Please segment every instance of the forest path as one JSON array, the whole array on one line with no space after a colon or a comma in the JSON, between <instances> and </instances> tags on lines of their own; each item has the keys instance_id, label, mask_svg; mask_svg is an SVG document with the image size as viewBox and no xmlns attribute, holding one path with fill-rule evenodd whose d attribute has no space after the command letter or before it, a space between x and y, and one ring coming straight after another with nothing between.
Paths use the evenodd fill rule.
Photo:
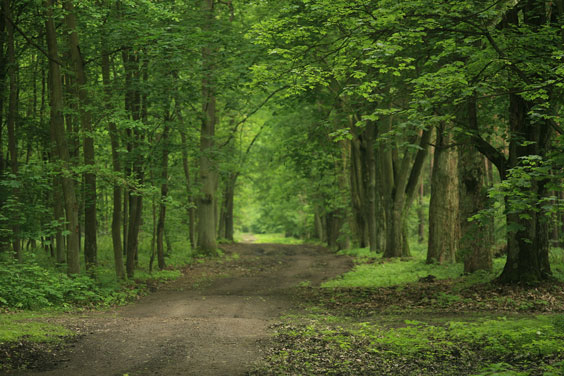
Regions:
<instances>
[{"instance_id":1,"label":"forest path","mask_svg":"<svg viewBox=\"0 0 564 376\"><path fill-rule=\"evenodd\" d=\"M269 325L281 315L299 307L300 303L293 293L293 287L307 281L314 286L349 269L352 265L349 258L332 254L324 248L310 245L232 244L222 246L228 256L227 260L194 265L179 279L143 298L139 302L113 311L66 318L64 324L79 327L88 333L76 343L57 368L42 372L32 371L13 373L19 375L86 375L238 375L245 374L261 356L260 340L269 337Z\"/></svg>"}]
</instances>

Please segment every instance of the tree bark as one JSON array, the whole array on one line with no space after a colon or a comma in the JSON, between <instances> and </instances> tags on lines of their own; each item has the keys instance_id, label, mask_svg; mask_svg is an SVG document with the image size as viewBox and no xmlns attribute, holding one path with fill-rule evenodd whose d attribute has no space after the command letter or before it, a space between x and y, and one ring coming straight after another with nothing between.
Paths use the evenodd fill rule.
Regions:
<instances>
[{"instance_id":1,"label":"tree bark","mask_svg":"<svg viewBox=\"0 0 564 376\"><path fill-rule=\"evenodd\" d=\"M126 111L130 114L131 118L134 122L140 122L142 118L142 97L140 93L141 77L138 52L134 52L129 48L125 48L122 53L122 57L124 62L127 89L125 97L125 101ZM138 238L141 222L141 218L143 203L143 197L136 187L128 191L128 207L129 211L128 216L126 248L126 274L129 279L133 279L135 270L138 248ZM135 182L138 185L142 184L144 179L143 158L139 150L139 145L143 138L143 133L139 130L132 131L128 129L128 154L130 158L130 165L126 169L127 173Z\"/></svg>"},{"instance_id":2,"label":"tree bark","mask_svg":"<svg viewBox=\"0 0 564 376\"><path fill-rule=\"evenodd\" d=\"M69 274L77 274L80 272L79 256L79 237L78 204L75 191L74 182L67 174L70 173L71 163L70 155L65 133L63 112L64 108L63 101L63 91L59 64L57 63L58 59L57 37L53 17L53 5L52 0L44 0L44 7L46 18L45 24L46 30L46 39L49 57L49 66L51 114L51 131L56 143L56 152L63 165L64 172L61 178L69 231L67 250L67 265Z\"/></svg>"},{"instance_id":3,"label":"tree bark","mask_svg":"<svg viewBox=\"0 0 564 376\"><path fill-rule=\"evenodd\" d=\"M163 270L166 266L164 256L164 237L166 213L166 200L168 193L168 159L169 149L168 140L169 130L168 119L165 118L165 123L161 139L162 152L161 157L162 157L161 164L161 193L157 229L157 254L159 270Z\"/></svg>"},{"instance_id":4,"label":"tree bark","mask_svg":"<svg viewBox=\"0 0 564 376\"><path fill-rule=\"evenodd\" d=\"M196 248L196 234L195 230L196 228L195 224L196 220L195 206L193 200L191 178L188 155L188 150L187 139L186 135L184 131L180 131L182 151L182 162L184 174L186 182L188 222L189 232L189 239L192 250ZM181 118L178 119L182 122ZM177 113L180 114L179 110Z\"/></svg>"},{"instance_id":5,"label":"tree bark","mask_svg":"<svg viewBox=\"0 0 564 376\"><path fill-rule=\"evenodd\" d=\"M17 64L14 45L14 29L12 24L9 19L11 18L10 11L10 4L9 0L3 0L2 7L6 21L5 26L7 34L7 67L9 82L9 98L7 116L8 149L10 157L10 170L15 178L18 174L18 165L17 144L15 131L16 127L17 105L18 98L17 75ZM20 242L20 236L19 215L12 219L12 248L16 259L21 262L23 258ZM12 193L16 199L19 195L19 188L13 188Z\"/></svg>"},{"instance_id":6,"label":"tree bark","mask_svg":"<svg viewBox=\"0 0 564 376\"><path fill-rule=\"evenodd\" d=\"M431 196L429 210L429 233L427 257L427 263L454 263L460 235L458 210L459 206L458 175L457 170L458 166L456 151L451 144L452 136L443 124L437 128L436 143L434 153L434 160L431 181Z\"/></svg>"},{"instance_id":7,"label":"tree bark","mask_svg":"<svg viewBox=\"0 0 564 376\"><path fill-rule=\"evenodd\" d=\"M87 81L84 63L80 50L79 38L77 28L77 22L74 5L72 0L64 0L65 16L65 21L70 32L68 36L69 48L74 71L74 77L77 88L73 91L78 93L78 104L80 120L84 136L83 143L83 150L84 164L87 169L84 175L84 212L85 216L84 229L85 234L84 245L84 249L85 263L87 270L97 264L97 211L96 204L97 200L96 189L96 176L93 170L95 163L95 156L92 121L92 117L89 109L90 101L88 91L86 87Z\"/></svg>"},{"instance_id":8,"label":"tree bark","mask_svg":"<svg viewBox=\"0 0 564 376\"><path fill-rule=\"evenodd\" d=\"M215 49L210 46L204 46L202 50L202 59L204 70L202 81L202 120L200 136L200 174L201 191L198 203L198 252L207 255L215 255L217 251L216 234L216 217L215 213L216 199L217 173L213 153L215 149L214 145L215 127L217 122L215 85L213 76L215 67L214 56ZM209 32L212 28L214 20L214 0L202 0L202 10L205 16L205 30Z\"/></svg>"},{"instance_id":9,"label":"tree bark","mask_svg":"<svg viewBox=\"0 0 564 376\"><path fill-rule=\"evenodd\" d=\"M350 187L354 229L353 230L356 240L356 242L360 248L364 248L368 246L369 242L368 234L368 225L365 216L364 204L366 201L365 187L363 183L363 176L364 176L362 159L361 144L360 138L357 127L353 124L350 125L353 133L353 137L350 143L351 150L350 173Z\"/></svg>"},{"instance_id":10,"label":"tree bark","mask_svg":"<svg viewBox=\"0 0 564 376\"><path fill-rule=\"evenodd\" d=\"M548 218L539 203L534 203L535 207L518 214L509 212L507 216L507 222L510 229L508 233L508 254L506 263L503 271L499 278L500 283L533 283L550 278L551 274L550 266L548 257L549 253L549 229ZM531 121L527 115L533 105L516 94L510 94L509 119L512 137L509 149L509 167L518 166L522 158L531 155L545 156L550 138L550 126ZM528 192L532 194L537 201L547 196L546 180L531 181ZM522 140L533 141L530 143L523 143Z\"/></svg>"},{"instance_id":11,"label":"tree bark","mask_svg":"<svg viewBox=\"0 0 564 376\"><path fill-rule=\"evenodd\" d=\"M484 163L483 156L471 145L466 145L462 141L458 147L459 161L464 162L459 164L459 189L460 205L459 203L461 236L460 243L460 251L464 258L464 273L472 273L478 270L492 271L492 257L491 246L493 218L487 218L482 221L474 220L469 222L469 219L489 206L486 188L486 163ZM467 119L473 124L469 126L473 129L478 129L477 119L476 102L472 97L468 103Z\"/></svg>"},{"instance_id":12,"label":"tree bark","mask_svg":"<svg viewBox=\"0 0 564 376\"><path fill-rule=\"evenodd\" d=\"M383 185L384 208L386 215L386 246L383 257L405 257L410 256L407 234L406 219L415 195L425 159L428 153L428 147L431 135L431 128L423 131L418 138L419 150L414 154L407 150L401 161L394 154L392 145L380 146L378 150L378 159L381 164L382 180L388 183ZM384 133L391 130L393 120L390 116L383 124ZM416 143L416 139L409 142Z\"/></svg>"},{"instance_id":13,"label":"tree bark","mask_svg":"<svg viewBox=\"0 0 564 376\"><path fill-rule=\"evenodd\" d=\"M115 269L116 276L119 280L123 280L125 276L121 235L122 215L121 216L122 204L122 193L121 184L116 180L113 184L113 204L111 229ZM102 75L105 98L105 108L109 113L112 109L112 93L110 77L110 64L109 55L105 48L105 41L102 41L101 57ZM114 179L116 179L122 174L120 159L118 151L119 145L118 131L116 125L113 121L109 121L108 126L111 148L113 173L115 174Z\"/></svg>"},{"instance_id":14,"label":"tree bark","mask_svg":"<svg viewBox=\"0 0 564 376\"><path fill-rule=\"evenodd\" d=\"M366 196L365 213L365 217L367 221L368 236L370 251L373 252L378 252L378 232L376 216L377 203L376 178L376 169L377 171L376 162L375 147L374 143L377 135L376 129L376 124L370 124L367 125L363 135L364 153L364 180Z\"/></svg>"}]
</instances>

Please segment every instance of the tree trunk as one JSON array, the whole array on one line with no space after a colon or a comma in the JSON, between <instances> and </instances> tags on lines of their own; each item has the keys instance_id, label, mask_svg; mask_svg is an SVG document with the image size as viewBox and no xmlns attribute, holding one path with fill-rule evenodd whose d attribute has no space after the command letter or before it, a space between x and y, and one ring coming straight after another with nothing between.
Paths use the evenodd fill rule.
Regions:
<instances>
[{"instance_id":1,"label":"tree trunk","mask_svg":"<svg viewBox=\"0 0 564 376\"><path fill-rule=\"evenodd\" d=\"M499 278L500 283L533 283L550 278L551 274L548 256L549 252L549 229L548 218L539 203L534 203L536 207L518 214L508 213L507 218L508 227L515 230L508 231L508 257L503 271ZM523 157L531 155L545 156L550 138L550 127L537 121L531 121L528 116L532 104L516 94L510 94L509 119L512 137L509 149L509 167L519 166ZM533 180L527 189L528 193L533 195L535 201L546 197L547 193L544 180L537 181ZM522 140L533 141L529 143L523 143ZM518 187L516 189L526 189Z\"/></svg>"},{"instance_id":2,"label":"tree trunk","mask_svg":"<svg viewBox=\"0 0 564 376\"><path fill-rule=\"evenodd\" d=\"M55 234L55 259L57 264L62 264L65 262L64 241L63 233L62 231L64 221L65 223L64 205L63 207L64 198L61 189L62 184L61 179L58 175L53 178L53 201L54 214L55 220L61 223L57 228Z\"/></svg>"},{"instance_id":3,"label":"tree trunk","mask_svg":"<svg viewBox=\"0 0 564 376\"><path fill-rule=\"evenodd\" d=\"M195 249L196 245L195 222L196 215L195 210L195 206L193 202L192 189L191 179L188 156L187 144L187 140L185 132L181 130L180 135L181 135L182 157L182 162L186 183L188 215L189 238L191 249ZM177 111L177 115L181 112ZM178 119L182 122L181 118Z\"/></svg>"},{"instance_id":4,"label":"tree trunk","mask_svg":"<svg viewBox=\"0 0 564 376\"><path fill-rule=\"evenodd\" d=\"M119 280L123 280L125 276L121 235L122 215L121 216L122 204L122 192L121 185L116 181L113 182L113 205L111 229L115 269L116 276ZM105 100L105 108L109 113L112 109L112 90L110 82L110 63L108 51L105 50L105 41L102 41L101 57L102 67L102 76L104 88ZM118 151L119 147L118 131L116 125L113 121L108 121L108 127L111 147L113 171L115 175L114 179L121 175L121 168L120 159Z\"/></svg>"},{"instance_id":5,"label":"tree trunk","mask_svg":"<svg viewBox=\"0 0 564 376\"><path fill-rule=\"evenodd\" d=\"M418 243L423 243L425 239L425 219L423 202L424 194L424 186L422 181L418 191L418 204L417 208L418 226Z\"/></svg>"},{"instance_id":6,"label":"tree trunk","mask_svg":"<svg viewBox=\"0 0 564 376\"><path fill-rule=\"evenodd\" d=\"M234 220L233 216L234 204L234 198L235 188L236 182L238 175L237 173L231 173L227 178L225 183L223 208L223 212L224 238L229 241L234 242Z\"/></svg>"},{"instance_id":7,"label":"tree trunk","mask_svg":"<svg viewBox=\"0 0 564 376\"><path fill-rule=\"evenodd\" d=\"M56 31L53 18L53 5L52 0L45 0L44 3L46 18L45 24L46 28L46 37L49 59L49 63L51 115L51 131L56 143L56 152L58 156L63 163L63 168L70 172L71 162L70 155L65 133L63 112L64 108L63 101L63 92L58 55ZM79 237L78 204L75 191L74 182L65 172L61 178L69 231L67 250L67 265L69 274L78 274L80 271L79 256Z\"/></svg>"},{"instance_id":8,"label":"tree trunk","mask_svg":"<svg viewBox=\"0 0 564 376\"><path fill-rule=\"evenodd\" d=\"M141 77L138 52L132 52L131 48L125 48L122 54L125 70L127 90L125 97L125 106L133 121L137 122L141 121L143 111L142 107L142 97L140 93ZM141 223L142 205L143 197L137 188L128 191L128 195L129 199L128 206L129 211L128 216L126 250L126 274L129 279L133 278L136 264L138 248L138 236ZM143 157L139 150L139 145L143 139L143 133L139 130L132 131L128 130L129 141L128 142L128 153L131 157L131 167L126 168L127 174L134 180L136 184L141 185L144 179L143 162Z\"/></svg>"},{"instance_id":9,"label":"tree trunk","mask_svg":"<svg viewBox=\"0 0 564 376\"><path fill-rule=\"evenodd\" d=\"M3 0L2 7L6 21L5 25L7 34L7 59L9 83L9 99L7 116L8 148L10 159L10 171L16 177L18 173L18 167L17 144L15 130L16 124L18 92L17 83L17 64L14 46L14 29L12 23L7 19L11 18L9 0ZM20 245L20 236L19 215L12 219L12 248L16 259L21 262L22 260L22 251ZM13 193L15 200L19 195L19 190L14 188Z\"/></svg>"},{"instance_id":10,"label":"tree trunk","mask_svg":"<svg viewBox=\"0 0 564 376\"><path fill-rule=\"evenodd\" d=\"M198 203L198 252L207 255L215 255L217 251L216 234L216 217L215 213L216 199L217 173L213 153L215 149L214 145L215 129L217 119L216 108L216 97L214 79L214 71L215 67L214 56L215 51L210 46L202 47L202 60L205 71L202 80L202 122L200 136L200 175L201 191ZM202 0L202 10L206 18L205 30L209 32L213 28L214 16L214 0Z\"/></svg>"},{"instance_id":11,"label":"tree trunk","mask_svg":"<svg viewBox=\"0 0 564 376\"><path fill-rule=\"evenodd\" d=\"M65 21L70 33L68 34L69 48L74 71L74 76L77 87L74 91L78 93L78 103L81 125L84 136L83 147L84 164L87 169L84 175L84 212L85 216L84 229L85 234L84 245L84 249L85 263L87 270L97 264L97 212L96 203L97 199L96 190L96 176L93 170L95 163L95 156L92 121L92 117L89 109L90 103L89 94L86 87L87 81L83 60L80 50L76 16L74 6L72 0L66 0L63 2L65 10Z\"/></svg>"},{"instance_id":12,"label":"tree trunk","mask_svg":"<svg viewBox=\"0 0 564 376\"><path fill-rule=\"evenodd\" d=\"M350 143L351 150L350 173L350 187L354 227L353 232L359 247L363 248L367 247L369 243L368 234L368 225L365 216L365 210L363 210L366 200L366 196L363 181L363 168L361 146L361 142L359 138L357 126L351 124L353 132L353 137Z\"/></svg>"},{"instance_id":13,"label":"tree trunk","mask_svg":"<svg viewBox=\"0 0 564 376\"><path fill-rule=\"evenodd\" d=\"M431 135L431 128L423 131L419 137L419 149L415 154L407 150L401 160L396 156L392 145L381 145L378 150L378 160L381 165L382 180L387 183L382 184L383 204L386 216L386 246L383 257L405 257L410 256L407 234L407 215L415 196L424 162L428 152L428 147ZM392 128L392 118L390 117L383 124L384 132L389 132ZM416 139L409 142L415 143Z\"/></svg>"},{"instance_id":14,"label":"tree trunk","mask_svg":"<svg viewBox=\"0 0 564 376\"><path fill-rule=\"evenodd\" d=\"M427 257L427 263L454 263L460 234L458 213L459 203L457 160L456 150L450 145L452 137L444 125L443 125L437 128L436 144L434 152L434 160L431 181L431 197L429 209L429 233Z\"/></svg>"},{"instance_id":15,"label":"tree trunk","mask_svg":"<svg viewBox=\"0 0 564 376\"><path fill-rule=\"evenodd\" d=\"M162 152L161 169L161 192L157 230L157 254L159 270L163 270L166 266L164 256L164 236L166 212L166 200L168 193L168 157L169 149L168 140L169 130L168 119L165 118L165 123L161 139Z\"/></svg>"},{"instance_id":16,"label":"tree trunk","mask_svg":"<svg viewBox=\"0 0 564 376\"><path fill-rule=\"evenodd\" d=\"M368 236L370 251L373 252L378 252L378 230L376 220L377 199L376 182L376 162L375 147L374 143L376 138L376 124L368 124L362 137L364 146L364 181L366 197L365 210L365 217L367 221Z\"/></svg>"},{"instance_id":17,"label":"tree trunk","mask_svg":"<svg viewBox=\"0 0 564 376\"><path fill-rule=\"evenodd\" d=\"M488 200L486 188L486 165L482 156L473 146L462 144L458 146L459 160L464 163L459 163L459 193L460 227L461 231L460 250L464 258L464 273L472 273L478 270L492 271L492 257L491 246L493 218L487 218L483 221L473 220L468 220L488 206ZM476 101L473 99L468 102L468 122L472 122L471 129L477 129Z\"/></svg>"}]
</instances>

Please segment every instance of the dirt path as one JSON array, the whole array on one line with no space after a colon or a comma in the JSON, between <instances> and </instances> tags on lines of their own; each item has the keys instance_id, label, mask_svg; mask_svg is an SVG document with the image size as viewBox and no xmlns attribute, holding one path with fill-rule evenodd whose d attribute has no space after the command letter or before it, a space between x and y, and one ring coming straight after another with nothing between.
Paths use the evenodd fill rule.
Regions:
<instances>
[{"instance_id":1,"label":"dirt path","mask_svg":"<svg viewBox=\"0 0 564 376\"><path fill-rule=\"evenodd\" d=\"M227 254L233 256L229 261L194 266L185 276L134 304L111 312L97 313L65 319L65 324L82 328L88 333L78 341L56 368L49 371L19 372L9 373L15 375L131 375L243 375L261 355L260 340L269 337L268 326L282 314L298 308L300 302L293 299L292 288L308 280L314 286L347 270L351 265L349 258L336 256L321 247L301 245L234 244L223 247Z\"/></svg>"}]
</instances>

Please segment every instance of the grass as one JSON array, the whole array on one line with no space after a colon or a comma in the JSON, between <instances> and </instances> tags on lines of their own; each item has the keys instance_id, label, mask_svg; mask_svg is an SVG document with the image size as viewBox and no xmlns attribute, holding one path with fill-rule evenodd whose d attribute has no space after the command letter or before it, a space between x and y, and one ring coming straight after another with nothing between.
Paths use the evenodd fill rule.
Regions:
<instances>
[{"instance_id":1,"label":"grass","mask_svg":"<svg viewBox=\"0 0 564 376\"><path fill-rule=\"evenodd\" d=\"M253 243L262 243L285 244L303 244L304 240L291 237L287 237L282 233L255 234L247 233L236 233L234 237L236 242L240 242L245 238L243 237L254 238Z\"/></svg>"},{"instance_id":2,"label":"grass","mask_svg":"<svg viewBox=\"0 0 564 376\"><path fill-rule=\"evenodd\" d=\"M493 272L479 272L464 276L462 264L438 265L425 263L426 249L424 244L412 244L412 257L399 260L387 260L365 248L340 251L355 258L356 266L349 272L323 284L321 289L312 288L305 282L300 286L309 303L305 314L284 317L276 327L276 333L266 358L251 374L258 375L298 374L319 375L355 375L378 374L409 375L544 375L549 376L564 375L564 316L561 303L561 284L548 284L532 291L513 286L504 288L484 284L499 275L505 263L505 258L494 259ZM554 276L564 282L564 249L551 249L550 257ZM418 282L419 278L429 275L445 281Z\"/></svg>"},{"instance_id":3,"label":"grass","mask_svg":"<svg viewBox=\"0 0 564 376\"><path fill-rule=\"evenodd\" d=\"M462 263L447 264L443 265L435 264L426 264L426 249L425 245L414 243L411 250L412 257L403 259L382 259L380 255L372 252L367 248L354 249L341 251L338 253L353 256L357 264L353 270L335 279L324 283L322 287L355 287L374 288L401 285L416 282L421 278L431 275L439 279L454 279L463 276L463 267ZM493 260L493 271L489 273L482 273L477 276L468 276L460 283L467 284L478 283L491 280L501 273L506 259L502 257ZM558 248L552 248L550 252L551 264L554 276L560 281L564 281L564 249Z\"/></svg>"},{"instance_id":4,"label":"grass","mask_svg":"<svg viewBox=\"0 0 564 376\"><path fill-rule=\"evenodd\" d=\"M388 317L376 322L356 322L347 318L324 314L301 317L289 317L276 327L275 345L268 354L267 363L257 369L255 374L297 374L330 375L383 374L408 375L508 375L531 374L561 375L564 370L564 337L562 330L564 315L546 315L521 318L489 317L474 319L470 321L461 319L436 322L401 320L393 321Z\"/></svg>"},{"instance_id":5,"label":"grass","mask_svg":"<svg viewBox=\"0 0 564 376\"><path fill-rule=\"evenodd\" d=\"M23 339L34 342L44 342L59 341L62 336L70 336L75 333L59 325L44 322L45 319L51 317L51 314L41 313L22 313L0 314L0 343L15 342ZM35 321L40 318L43 321Z\"/></svg>"}]
</instances>

